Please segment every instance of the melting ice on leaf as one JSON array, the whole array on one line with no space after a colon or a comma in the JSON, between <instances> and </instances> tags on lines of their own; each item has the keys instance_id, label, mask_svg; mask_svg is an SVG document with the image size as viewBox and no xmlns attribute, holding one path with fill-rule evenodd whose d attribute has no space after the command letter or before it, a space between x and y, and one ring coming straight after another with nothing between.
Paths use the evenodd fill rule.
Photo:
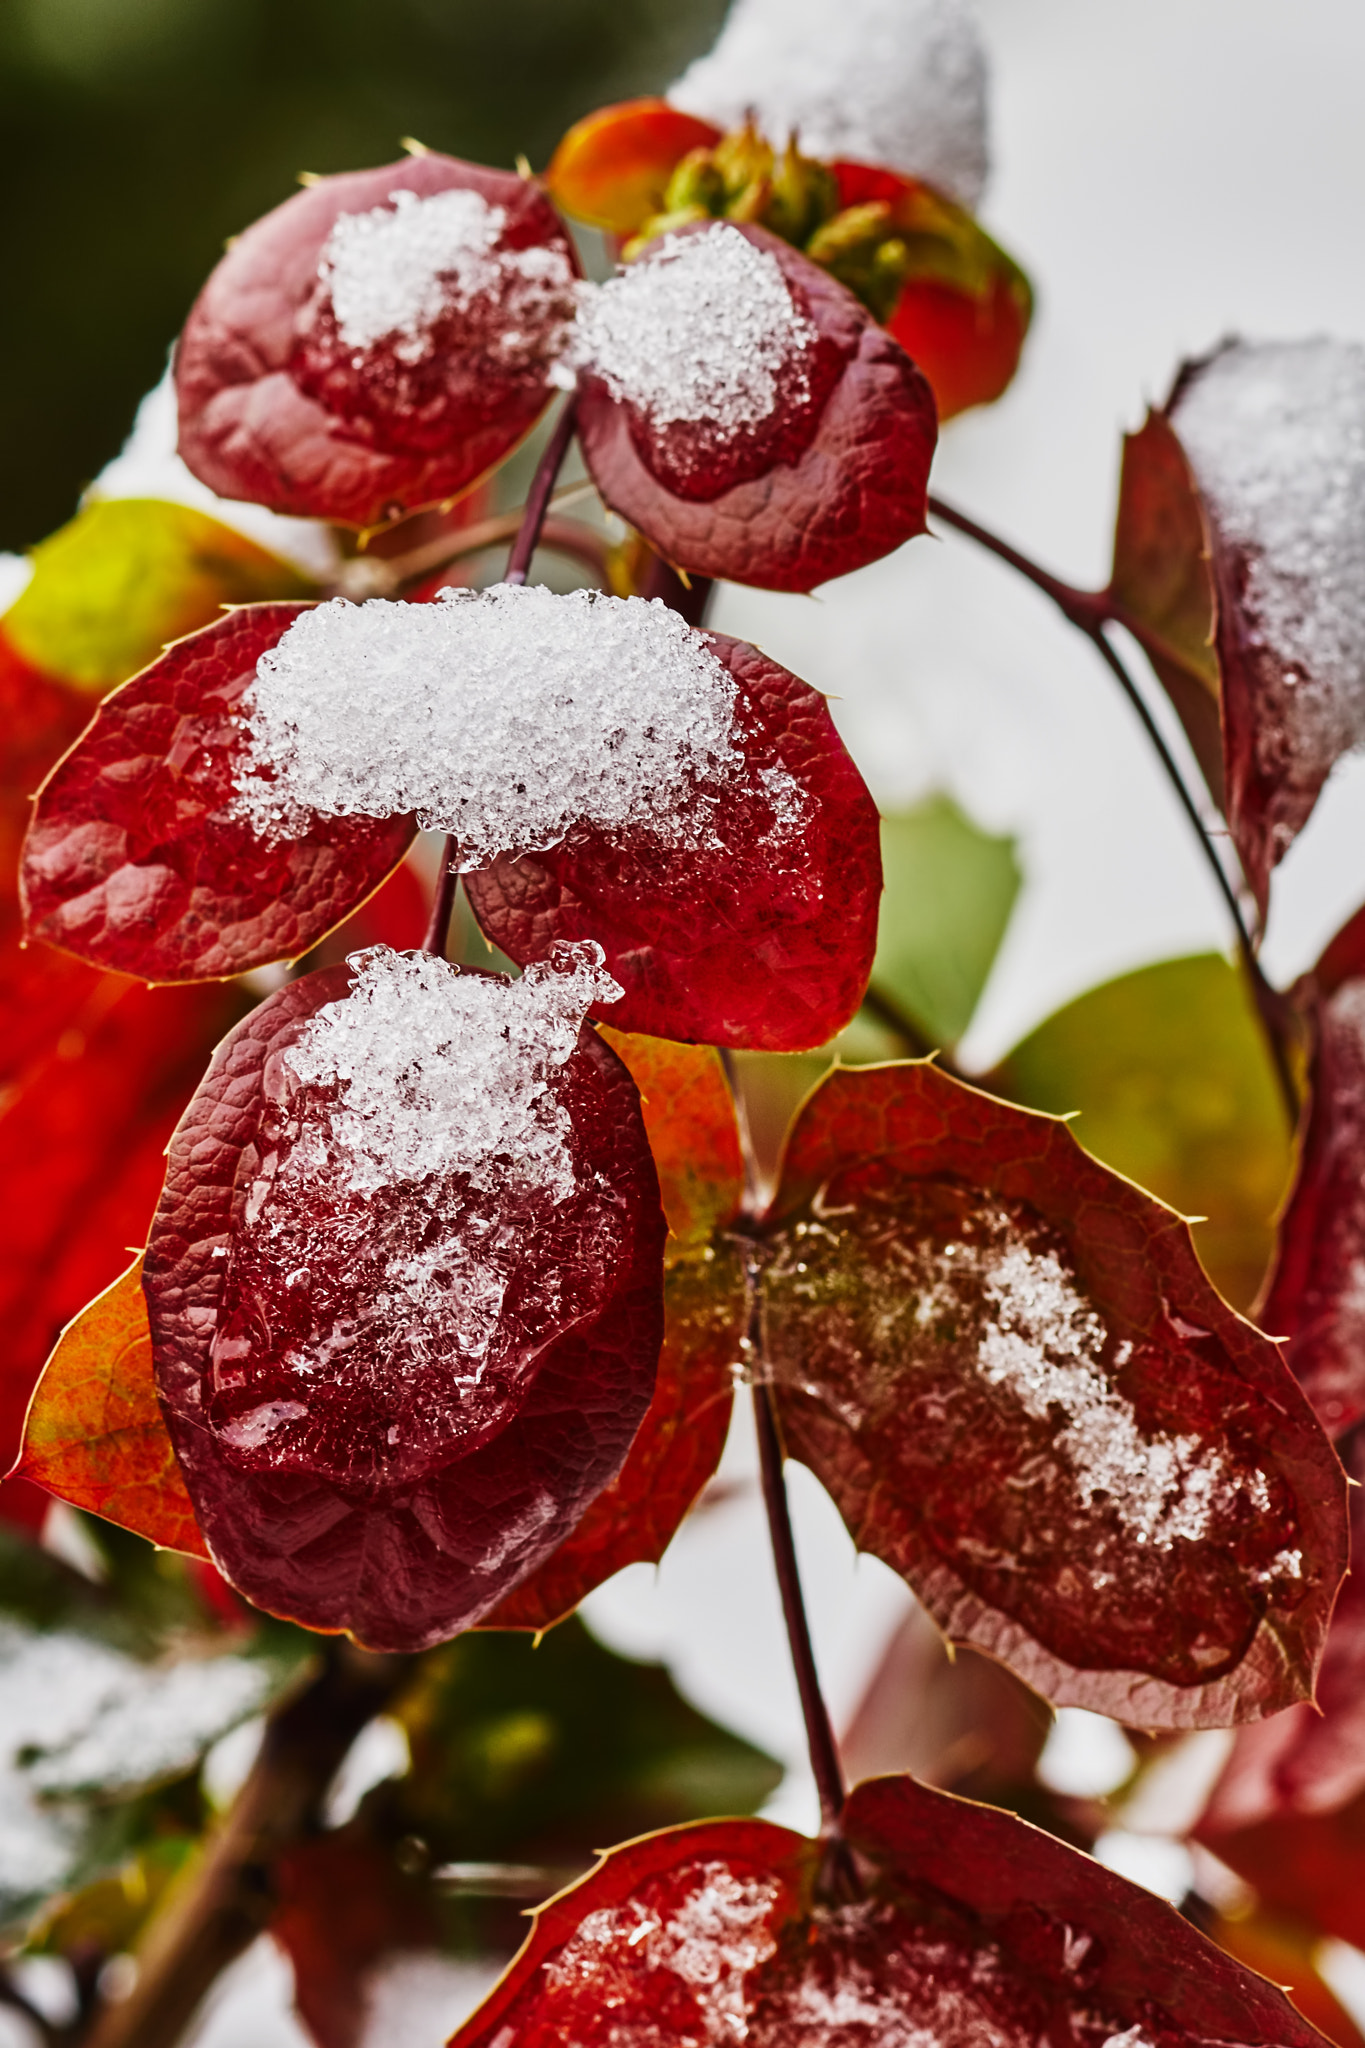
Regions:
<instances>
[{"instance_id":1,"label":"melting ice on leaf","mask_svg":"<svg viewBox=\"0 0 1365 2048\"><path fill-rule=\"evenodd\" d=\"M1201 1273L1183 1220L1085 1155L1062 1123L1011 1108L918 1064L834 1072L800 1116L758 1250L766 1355L789 1449L827 1485L857 1541L901 1571L946 1632L997 1655L1054 1702L1084 1705L1142 1725L1198 1726L1259 1717L1309 1696L1345 1554L1343 1475L1275 1347L1225 1307Z\"/></svg>"},{"instance_id":2,"label":"melting ice on leaf","mask_svg":"<svg viewBox=\"0 0 1365 2048\"><path fill-rule=\"evenodd\" d=\"M593 1007L623 1029L784 1049L823 1042L858 1007L872 957L880 876L875 808L817 693L743 643L694 631L662 603L503 586L447 593L439 603L248 607L179 645L113 697L43 789L26 846L23 880L30 931L99 963L167 980L227 973L304 951L384 877L421 822L454 834L472 906L488 937L519 964L542 959L559 940L600 942L620 990L599 989Z\"/></svg>"},{"instance_id":3,"label":"melting ice on leaf","mask_svg":"<svg viewBox=\"0 0 1365 2048\"><path fill-rule=\"evenodd\" d=\"M197 476L223 497L250 499L278 511L366 526L456 496L502 460L532 427L553 394L549 376L573 313L577 266L566 230L536 185L516 176L427 152L396 165L319 180L246 230L215 269L189 318L176 357L181 454Z\"/></svg>"},{"instance_id":4,"label":"melting ice on leaf","mask_svg":"<svg viewBox=\"0 0 1365 2048\"><path fill-rule=\"evenodd\" d=\"M475 1622L553 1550L620 1467L652 1397L660 1341L662 1214L636 1092L625 1067L582 1019L608 979L591 947L568 949L515 984L381 947L288 986L225 1039L174 1140L144 1268L157 1386L197 1518L220 1569L255 1604L320 1629L345 1629L374 1648L420 1648Z\"/></svg>"},{"instance_id":5,"label":"melting ice on leaf","mask_svg":"<svg viewBox=\"0 0 1365 2048\"><path fill-rule=\"evenodd\" d=\"M1197 2048L1214 2039L1250 2048L1312 2048L1323 2039L1272 1985L1227 1957L1164 1902L1007 1814L958 1800L901 1778L881 1778L854 1789L842 1825L857 1871L856 1895L837 1905L814 1897L821 1848L767 1822L721 1821L656 1834L610 1852L588 1877L538 1911L530 1938L488 1999L452 2039L451 2048L649 2048L666 2039L690 2042L697 2048L827 2048L835 2042L934 2043L943 2048L1031 2048L1042 2039L1066 2048Z\"/></svg>"}]
</instances>

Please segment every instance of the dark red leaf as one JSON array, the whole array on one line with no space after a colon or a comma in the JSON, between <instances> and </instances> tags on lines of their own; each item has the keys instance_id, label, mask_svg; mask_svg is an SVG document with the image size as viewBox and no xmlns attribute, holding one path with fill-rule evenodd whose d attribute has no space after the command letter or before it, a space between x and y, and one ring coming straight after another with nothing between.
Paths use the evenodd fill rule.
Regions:
<instances>
[{"instance_id":1,"label":"dark red leaf","mask_svg":"<svg viewBox=\"0 0 1365 2048\"><path fill-rule=\"evenodd\" d=\"M579 828L548 852L502 857L464 882L471 906L486 936L519 964L542 959L562 940L592 938L604 947L608 967L627 993L599 1013L620 1030L787 1052L822 1045L854 1015L866 986L875 949L881 873L877 809L835 730L823 697L751 646L721 634L705 638L740 687L735 729L749 769L744 788L724 791L715 817L716 851L650 846L638 833ZM776 768L793 778L805 815L784 829L759 779Z\"/></svg>"},{"instance_id":2,"label":"dark red leaf","mask_svg":"<svg viewBox=\"0 0 1365 2048\"><path fill-rule=\"evenodd\" d=\"M426 152L388 167L320 179L245 231L215 269L190 316L175 357L182 455L196 475L225 497L249 499L283 512L369 526L458 495L504 458L542 414L552 394L547 371L560 345L578 266L566 231L534 181ZM336 308L325 255L338 220L399 211L392 202L400 192L426 202L451 191L470 194L474 212L482 202L490 246L474 258L455 226L435 232L420 258L417 299L407 305L415 278L391 276L372 229L352 254L374 253L360 296L370 303L359 328ZM386 335L380 325L390 309L395 323ZM515 259L536 252L520 272Z\"/></svg>"},{"instance_id":3,"label":"dark red leaf","mask_svg":"<svg viewBox=\"0 0 1365 2048\"><path fill-rule=\"evenodd\" d=\"M255 1604L322 1630L345 1630L376 1649L417 1649L475 1623L555 1549L620 1467L651 1398L660 1339L662 1214L635 1089L622 1063L591 1030L556 1074L552 1092L566 1115L576 1192L557 1203L508 1174L496 1197L455 1172L422 1184L400 1178L362 1194L345 1186L346 1146L329 1121L333 1093L298 1083L284 1057L319 1009L348 995L356 971L347 965L311 975L274 995L225 1040L174 1139L145 1269L159 1393L200 1524L219 1568ZM445 1273L451 1307L417 1317L382 1299L397 1261L417 1259L428 1241L471 1267L468 1279ZM503 1278L477 1350L462 1321L464 1284L479 1315L482 1246ZM285 1173L298 1135L329 1146L330 1173Z\"/></svg>"},{"instance_id":4,"label":"dark red leaf","mask_svg":"<svg viewBox=\"0 0 1365 2048\"><path fill-rule=\"evenodd\" d=\"M778 264L798 315L810 322L819 338L777 379L773 411L752 425L731 426L705 418L656 425L645 408L616 398L601 377L586 371L580 385L579 432L585 460L603 498L667 559L688 573L801 592L880 558L925 529L927 478L936 440L936 411L929 385L904 351L841 284L780 239L750 225L704 222L677 229L669 249L698 235L740 235ZM647 264L655 242L635 260Z\"/></svg>"},{"instance_id":5,"label":"dark red leaf","mask_svg":"<svg viewBox=\"0 0 1365 2048\"><path fill-rule=\"evenodd\" d=\"M1201 1273L1183 1219L1085 1154L1062 1121L1015 1109L953 1081L926 1063L833 1072L799 1117L766 1235L765 1341L789 1449L827 1485L858 1543L900 1570L947 1634L991 1652L1054 1702L1084 1705L1141 1726L1227 1725L1308 1698L1345 1558L1346 1526L1341 1468L1275 1347L1225 1306Z\"/></svg>"},{"instance_id":6,"label":"dark red leaf","mask_svg":"<svg viewBox=\"0 0 1365 2048\"><path fill-rule=\"evenodd\" d=\"M451 2048L649 2048L669 2040L713 2048L742 2040L757 2048L839 2048L861 2042L935 2042L943 2048L1080 2048L1204 2048L1209 2041L1296 2048L1322 2042L1277 1989L1227 1957L1167 1904L1006 1813L972 1805L901 1777L859 1785L848 1803L843 1826L858 1870L857 1897L839 1905L812 1902L820 1849L764 1822L722 1821L660 1833L613 1851L585 1879L540 1910L528 1941L486 2003L452 2038Z\"/></svg>"},{"instance_id":7,"label":"dark red leaf","mask_svg":"<svg viewBox=\"0 0 1365 2048\"><path fill-rule=\"evenodd\" d=\"M387 1956L401 1950L436 1946L437 1930L428 1895L418 1883L402 1876L392 1854L349 1829L293 1844L274 1867L277 1902L269 1931L294 1968L294 2005L318 2048L360 2048L367 2032L367 1975Z\"/></svg>"},{"instance_id":8,"label":"dark red leaf","mask_svg":"<svg viewBox=\"0 0 1365 2048\"><path fill-rule=\"evenodd\" d=\"M246 820L226 815L244 735L234 715L262 656L306 606L280 603L244 607L183 640L104 701L86 732L48 778L38 797L24 852L21 881L29 933L94 963L159 982L222 977L306 951L373 891L399 860L415 833L411 819L321 818L304 838L265 840Z\"/></svg>"},{"instance_id":9,"label":"dark red leaf","mask_svg":"<svg viewBox=\"0 0 1365 2048\"><path fill-rule=\"evenodd\" d=\"M1336 1438L1365 1418L1365 1184L1361 1179L1365 1140L1365 962L1357 958L1365 925L1359 912L1330 944L1314 973L1297 992L1313 1032L1308 1119L1302 1133L1294 1185L1280 1221L1274 1262L1257 1319L1270 1334L1285 1338L1287 1359L1328 1432Z\"/></svg>"}]
</instances>

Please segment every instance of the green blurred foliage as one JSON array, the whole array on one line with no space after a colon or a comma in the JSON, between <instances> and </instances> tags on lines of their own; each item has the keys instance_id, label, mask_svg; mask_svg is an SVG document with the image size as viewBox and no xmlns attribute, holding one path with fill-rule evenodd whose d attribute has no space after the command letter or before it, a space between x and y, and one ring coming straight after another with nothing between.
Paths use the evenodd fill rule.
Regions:
<instances>
[{"instance_id":1,"label":"green blurred foliage","mask_svg":"<svg viewBox=\"0 0 1365 2048\"><path fill-rule=\"evenodd\" d=\"M1272 1248L1272 1219L1289 1177L1291 1142L1265 1045L1242 976L1221 956L1209 954L1157 963L1088 992L1040 1025L984 1084L1026 1106L1061 1115L1079 1110L1074 1133L1088 1150L1188 1216L1207 1218L1194 1229L1196 1246L1211 1278L1233 1305L1246 1311L1254 1298Z\"/></svg>"},{"instance_id":2,"label":"green blurred foliage","mask_svg":"<svg viewBox=\"0 0 1365 2048\"><path fill-rule=\"evenodd\" d=\"M543 166L565 126L598 103L663 86L717 31L725 0L389 0L381 7L358 0L0 0L0 171L6 192L6 310L0 380L0 547L23 548L69 517L81 488L122 443L139 397L160 378L168 347L226 238L292 193L299 170L330 172L393 160L404 136L477 160L511 167L518 152Z\"/></svg>"}]
</instances>

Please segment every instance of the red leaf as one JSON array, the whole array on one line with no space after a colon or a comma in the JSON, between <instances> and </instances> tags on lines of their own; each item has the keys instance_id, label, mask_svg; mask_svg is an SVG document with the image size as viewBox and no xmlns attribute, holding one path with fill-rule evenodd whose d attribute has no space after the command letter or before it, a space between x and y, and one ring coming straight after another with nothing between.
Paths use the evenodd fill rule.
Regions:
<instances>
[{"instance_id":1,"label":"red leaf","mask_svg":"<svg viewBox=\"0 0 1365 2048\"><path fill-rule=\"evenodd\" d=\"M859 1872L858 1896L845 1904L812 1903L819 1847L765 1822L721 1821L656 1834L611 1852L585 1879L538 1911L529 1940L483 2006L452 2038L451 2048L627 2048L627 2044L750 2042L754 2048L822 2048L847 2041L932 2041L962 2048L1031 2048L1042 2040L1061 2048L1201 2048L1210 2040L1304 2048L1322 2041L1277 1989L1231 1960L1162 1901L1005 1813L969 1804L902 1778L883 1778L855 1789L843 1823Z\"/></svg>"},{"instance_id":2,"label":"red leaf","mask_svg":"<svg viewBox=\"0 0 1365 2048\"><path fill-rule=\"evenodd\" d=\"M226 1039L175 1136L145 1267L158 1389L200 1524L222 1571L255 1604L322 1630L346 1630L375 1649L417 1649L471 1626L554 1549L620 1467L651 1397L660 1337L659 1263L663 1225L635 1088L615 1054L590 1030L555 1076L553 1094L566 1116L576 1192L557 1204L508 1175L495 1198L455 1172L433 1179L421 1204L417 1182L391 1178L363 1195L346 1191L347 1143L331 1125L326 1088L316 1100L283 1059L321 1007L347 996L356 973L349 965L309 976L274 995ZM385 1301L395 1263L417 1259L426 1241L455 1263L479 1316L482 1246L496 1245L503 1291L471 1337L455 1280L443 1316ZM329 1175L284 1173L299 1133L328 1148Z\"/></svg>"},{"instance_id":3,"label":"red leaf","mask_svg":"<svg viewBox=\"0 0 1365 2048\"><path fill-rule=\"evenodd\" d=\"M436 1945L437 1931L430 1903L421 1886L401 1876L392 1856L362 1837L336 1832L292 1845L274 1867L277 1902L269 1930L294 1967L295 2007L318 2048L360 2048L367 2030L367 1975L385 1956L406 1949Z\"/></svg>"},{"instance_id":4,"label":"red leaf","mask_svg":"<svg viewBox=\"0 0 1365 2048\"><path fill-rule=\"evenodd\" d=\"M1359 912L1332 942L1299 996L1313 1029L1308 1118L1302 1133L1294 1186L1279 1223L1275 1259L1257 1318L1266 1331L1286 1339L1287 1360L1330 1435L1339 1436L1365 1418L1365 1203L1360 1164L1365 1140L1365 976L1356 971L1365 964L1351 958L1365 929Z\"/></svg>"},{"instance_id":5,"label":"red leaf","mask_svg":"<svg viewBox=\"0 0 1365 2048\"><path fill-rule=\"evenodd\" d=\"M823 1044L854 1015L866 987L875 948L881 874L878 813L818 694L744 642L709 633L706 641L740 685L735 727L749 769L744 790L724 793L715 818L717 851L655 848L633 833L579 828L548 852L501 858L464 880L469 901L486 936L518 964L544 959L559 940L594 938L626 995L600 1012L621 1030L787 1052ZM791 830L791 855L784 861L773 808L758 778L782 770L796 783L806 814Z\"/></svg>"},{"instance_id":6,"label":"red leaf","mask_svg":"<svg viewBox=\"0 0 1365 2048\"><path fill-rule=\"evenodd\" d=\"M602 497L670 561L688 573L800 592L876 560L925 530L927 483L936 437L936 413L930 387L903 350L843 286L797 251L758 227L702 221L677 230L667 246L671 251L697 236L740 235L777 263L797 313L814 325L818 339L778 381L773 412L751 426L728 426L706 418L655 425L644 408L615 398L601 377L586 371L580 383L579 433L585 461ZM656 241L641 252L622 284L664 244Z\"/></svg>"},{"instance_id":7,"label":"red leaf","mask_svg":"<svg viewBox=\"0 0 1365 2048\"><path fill-rule=\"evenodd\" d=\"M857 1541L902 1572L947 1634L991 1652L1054 1702L1084 1705L1141 1726L1205 1726L1258 1717L1309 1696L1345 1554L1343 1479L1335 1457L1275 1347L1224 1306L1199 1269L1184 1220L1085 1154L1062 1122L1010 1107L953 1081L927 1063L833 1072L797 1122L774 1211L766 1220L765 1339L789 1447L829 1488Z\"/></svg>"},{"instance_id":8,"label":"red leaf","mask_svg":"<svg viewBox=\"0 0 1365 2048\"><path fill-rule=\"evenodd\" d=\"M29 1408L16 1475L76 1506L102 1516L160 1546L208 1559L157 1401L153 1378L151 1337L142 1285L141 1257L67 1327L46 1366Z\"/></svg>"},{"instance_id":9,"label":"red leaf","mask_svg":"<svg viewBox=\"0 0 1365 2048\"><path fill-rule=\"evenodd\" d=\"M106 698L88 729L43 785L25 846L21 880L29 932L99 965L163 982L222 977L271 961L300 956L361 902L396 864L414 835L411 819L321 818L303 839L264 840L247 821L225 815L242 740L235 712L254 677L256 664L306 606L269 603L242 608L176 644L156 663Z\"/></svg>"},{"instance_id":10,"label":"red leaf","mask_svg":"<svg viewBox=\"0 0 1365 2048\"><path fill-rule=\"evenodd\" d=\"M558 207L574 218L616 235L631 235L662 207L666 185L676 164L693 148L712 146L721 139L721 131L709 123L683 113L661 98L645 97L601 108L573 125L560 142L542 181Z\"/></svg>"},{"instance_id":11,"label":"red leaf","mask_svg":"<svg viewBox=\"0 0 1365 2048\"><path fill-rule=\"evenodd\" d=\"M567 233L535 182L426 152L388 167L321 179L246 230L215 269L191 314L176 354L181 454L197 476L225 498L246 498L283 512L369 526L460 494L501 461L535 423L553 395L546 375L561 339L577 265ZM398 192L426 200L451 192L469 193L473 210L482 200L491 247L474 257L461 243L460 224L431 230L438 247L414 252L430 266L413 305L403 303L413 278L389 273L373 221L352 246L370 257L370 276L355 281L357 306L338 315L333 286L322 272L338 220L391 211ZM561 280L537 286L516 271L516 255L527 250L559 269ZM377 330L388 311L396 317L387 335Z\"/></svg>"}]
</instances>

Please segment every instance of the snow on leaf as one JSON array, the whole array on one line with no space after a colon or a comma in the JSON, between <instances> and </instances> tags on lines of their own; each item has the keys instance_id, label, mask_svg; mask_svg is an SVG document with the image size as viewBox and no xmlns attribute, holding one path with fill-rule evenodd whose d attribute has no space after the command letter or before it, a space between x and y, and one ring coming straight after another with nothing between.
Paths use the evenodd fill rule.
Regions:
<instances>
[{"instance_id":1,"label":"snow on leaf","mask_svg":"<svg viewBox=\"0 0 1365 2048\"><path fill-rule=\"evenodd\" d=\"M193 473L224 498L249 498L274 510L367 526L456 496L502 460L532 426L553 395L549 377L573 311L577 267L569 238L534 182L430 152L394 165L320 180L247 229L213 272L190 316L176 356L181 453Z\"/></svg>"},{"instance_id":2,"label":"snow on leaf","mask_svg":"<svg viewBox=\"0 0 1365 2048\"><path fill-rule=\"evenodd\" d=\"M1227 1310L1201 1275L1182 1220L1084 1155L1063 1124L1006 1107L922 1065L835 1072L808 1102L791 1141L780 1193L761 1230L766 1354L789 1447L828 1486L858 1542L900 1570L948 1634L991 1651L1056 1703L1087 1706L1147 1725L1196 1726L1260 1717L1309 1695L1342 1565L1345 1537L1341 1471L1274 1347Z\"/></svg>"},{"instance_id":3,"label":"snow on leaf","mask_svg":"<svg viewBox=\"0 0 1365 2048\"><path fill-rule=\"evenodd\" d=\"M21 886L28 932L100 966L162 982L220 977L305 952L363 901L396 865L414 834L411 819L320 818L296 836L265 840L232 809L243 738L238 708L262 657L307 608L292 603L246 606L187 638L103 702L87 730L49 776L39 794L22 855Z\"/></svg>"},{"instance_id":4,"label":"snow on leaf","mask_svg":"<svg viewBox=\"0 0 1365 2048\"><path fill-rule=\"evenodd\" d=\"M886 166L938 186L970 207L978 203L987 175L986 61L966 0L735 0L718 42L669 89L668 98L677 108L728 129L741 127L751 110L763 130L780 141L796 130L806 153Z\"/></svg>"},{"instance_id":5,"label":"snow on leaf","mask_svg":"<svg viewBox=\"0 0 1365 2048\"><path fill-rule=\"evenodd\" d=\"M281 990L226 1039L175 1138L145 1267L158 1389L198 1519L221 1570L256 1604L322 1628L346 1628L377 1648L420 1647L473 1623L556 1547L621 1464L651 1397L660 1336L661 1219L654 1171L629 1074L594 1033L571 1034L593 987L594 949L582 947L515 984L381 948Z\"/></svg>"},{"instance_id":6,"label":"snow on leaf","mask_svg":"<svg viewBox=\"0 0 1365 2048\"><path fill-rule=\"evenodd\" d=\"M587 304L582 331L589 364L580 381L579 432L586 463L600 492L667 559L689 573L800 592L879 558L924 530L927 478L938 429L932 392L908 355L832 275L762 228L725 220L687 224L646 247L627 270Z\"/></svg>"},{"instance_id":7,"label":"snow on leaf","mask_svg":"<svg viewBox=\"0 0 1365 2048\"><path fill-rule=\"evenodd\" d=\"M1336 760L1365 736L1365 347L1320 339L1293 343L1231 344L1183 371L1166 412L1194 471L1210 525L1218 602L1227 813L1249 881L1264 907L1271 872L1306 821Z\"/></svg>"},{"instance_id":8,"label":"snow on leaf","mask_svg":"<svg viewBox=\"0 0 1365 2048\"><path fill-rule=\"evenodd\" d=\"M526 1945L482 2006L453 2036L450 2048L542 2048L571 2039L578 2048L651 2048L665 2038L700 2048L829 2048L852 2041L902 2048L1032 2048L1041 2039L1075 2048L1199 2048L1210 2039L1234 2040L1249 2048L1307 2048L1321 2039L1278 1991L1222 1953L1164 1903L1006 1813L972 1805L899 1777L865 1781L848 1800L843 1829L857 1868L857 1896L836 1904L813 1898L819 1847L766 1822L716 1821L650 1836L609 1853L586 1878L539 1910Z\"/></svg>"}]
</instances>

